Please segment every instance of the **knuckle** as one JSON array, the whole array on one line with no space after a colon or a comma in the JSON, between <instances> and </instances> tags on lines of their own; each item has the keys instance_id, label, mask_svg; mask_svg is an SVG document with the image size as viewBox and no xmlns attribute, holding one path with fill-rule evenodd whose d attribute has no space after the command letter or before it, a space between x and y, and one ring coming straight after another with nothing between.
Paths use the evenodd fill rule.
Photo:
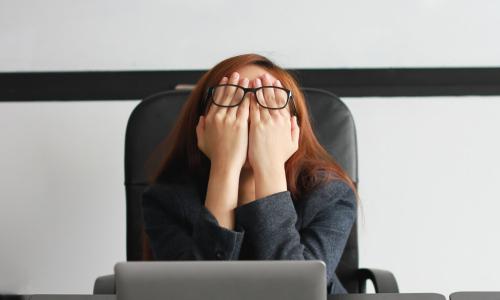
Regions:
<instances>
[{"instance_id":1,"label":"knuckle","mask_svg":"<svg viewBox=\"0 0 500 300\"><path fill-rule=\"evenodd\" d=\"M213 121L215 123L222 123L224 119L225 115L224 113L223 115L223 113L219 111L214 114Z\"/></svg>"},{"instance_id":2,"label":"knuckle","mask_svg":"<svg viewBox=\"0 0 500 300\"><path fill-rule=\"evenodd\" d=\"M242 128L246 126L247 123L248 125L248 121L243 118L240 117L235 120L235 126L238 128Z\"/></svg>"},{"instance_id":3,"label":"knuckle","mask_svg":"<svg viewBox=\"0 0 500 300\"><path fill-rule=\"evenodd\" d=\"M213 114L208 115L205 119L205 125L210 124L212 124L213 120Z\"/></svg>"},{"instance_id":4,"label":"knuckle","mask_svg":"<svg viewBox=\"0 0 500 300\"><path fill-rule=\"evenodd\" d=\"M223 123L224 121L224 125L231 125L235 123L235 118L232 114L225 116Z\"/></svg>"}]
</instances>

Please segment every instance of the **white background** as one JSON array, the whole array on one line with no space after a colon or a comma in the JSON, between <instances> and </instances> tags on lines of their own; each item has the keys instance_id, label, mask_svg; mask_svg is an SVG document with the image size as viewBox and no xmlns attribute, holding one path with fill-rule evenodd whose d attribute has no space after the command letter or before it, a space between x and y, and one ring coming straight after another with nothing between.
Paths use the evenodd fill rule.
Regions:
<instances>
[{"instance_id":1,"label":"white background","mask_svg":"<svg viewBox=\"0 0 500 300\"><path fill-rule=\"evenodd\" d=\"M266 55L282 66L292 68L431 67L500 66L500 42L495 31L500 25L500 2L433 0L407 2L393 1L269 1L198 1L10 1L0 0L0 71L147 70L207 69L222 59L236 54L255 52ZM495 271L500 268L498 256L500 245L495 233L499 228L500 143L497 136L500 125L500 97L427 97L423 98L344 98L354 117L358 131L360 187L363 206L359 216L360 266L388 269L395 274L402 292L437 292L446 295L458 290L500 290ZM126 122L138 99L126 101L109 101L0 103L0 293L91 293L95 277L111 273L115 262L125 260L125 206L123 182L123 145Z\"/></svg>"}]
</instances>

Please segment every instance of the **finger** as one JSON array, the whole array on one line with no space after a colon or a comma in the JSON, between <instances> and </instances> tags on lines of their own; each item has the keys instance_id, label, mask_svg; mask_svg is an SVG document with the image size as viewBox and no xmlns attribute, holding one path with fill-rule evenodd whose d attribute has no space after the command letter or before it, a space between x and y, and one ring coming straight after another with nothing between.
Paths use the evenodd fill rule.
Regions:
<instances>
[{"instance_id":1,"label":"finger","mask_svg":"<svg viewBox=\"0 0 500 300\"><path fill-rule=\"evenodd\" d=\"M265 88L264 91L264 96L266 104L269 107L276 107L276 103L274 89L270 88ZM263 77L263 86L273 86L271 78L269 74L265 73ZM271 116L279 116L279 112L275 109L269 109L267 110Z\"/></svg>"},{"instance_id":2,"label":"finger","mask_svg":"<svg viewBox=\"0 0 500 300\"><path fill-rule=\"evenodd\" d=\"M260 105L256 104L259 112L259 119L262 120L266 120L270 118L271 116L268 109ZM266 102L263 102L265 97L262 89L259 89L256 94L257 94L257 100L263 105L267 105ZM262 83L260 78L256 78L255 81L255 87L257 88L262 87Z\"/></svg>"},{"instance_id":3,"label":"finger","mask_svg":"<svg viewBox=\"0 0 500 300\"><path fill-rule=\"evenodd\" d=\"M244 98L238 107L237 107L232 111L236 111L234 113L237 118L242 118L246 120L248 120L249 110L249 95L252 93L248 93L246 94L245 94ZM240 84L246 89L249 85L249 79L245 77L243 79ZM238 95L239 98L243 95Z\"/></svg>"},{"instance_id":4,"label":"finger","mask_svg":"<svg viewBox=\"0 0 500 300\"><path fill-rule=\"evenodd\" d=\"M225 88L223 87L218 87L212 97L213 101L220 103L222 100ZM209 110L207 114L207 118L212 118L215 113L221 109L222 108L216 105L211 105L214 103L210 103L210 105ZM225 84L229 81L227 77L223 77L219 83L219 85L221 84Z\"/></svg>"},{"instance_id":5,"label":"finger","mask_svg":"<svg viewBox=\"0 0 500 300\"><path fill-rule=\"evenodd\" d=\"M256 123L260 122L260 115L259 106L254 95L252 93L249 99L249 119L250 123Z\"/></svg>"},{"instance_id":6,"label":"finger","mask_svg":"<svg viewBox=\"0 0 500 300\"><path fill-rule=\"evenodd\" d=\"M202 143L203 139L203 135L205 126L204 121L204 117L200 115L198 123L196 127L197 143L199 148Z\"/></svg>"},{"instance_id":7,"label":"finger","mask_svg":"<svg viewBox=\"0 0 500 300\"><path fill-rule=\"evenodd\" d=\"M235 93L240 89L236 89L238 88L234 86L227 86L224 93L223 100L223 105L230 105L235 103L234 99L235 97ZM229 84L238 85L240 74L234 71L229 79Z\"/></svg>"},{"instance_id":8,"label":"finger","mask_svg":"<svg viewBox=\"0 0 500 300\"><path fill-rule=\"evenodd\" d=\"M286 91L280 89L276 89L275 92L275 97L276 103L279 107L283 107L286 103L286 102L288 95ZM281 115L285 117L290 118L290 114L288 106L284 107L284 108L277 110ZM274 86L281 87L283 87L280 81L276 80L274 84Z\"/></svg>"},{"instance_id":9,"label":"finger","mask_svg":"<svg viewBox=\"0 0 500 300\"><path fill-rule=\"evenodd\" d=\"M219 104L223 102L223 98L225 91L225 87L218 87L215 92L213 96L215 102ZM227 84L229 79L228 77L224 76L220 82L219 81L219 85Z\"/></svg>"}]
</instances>

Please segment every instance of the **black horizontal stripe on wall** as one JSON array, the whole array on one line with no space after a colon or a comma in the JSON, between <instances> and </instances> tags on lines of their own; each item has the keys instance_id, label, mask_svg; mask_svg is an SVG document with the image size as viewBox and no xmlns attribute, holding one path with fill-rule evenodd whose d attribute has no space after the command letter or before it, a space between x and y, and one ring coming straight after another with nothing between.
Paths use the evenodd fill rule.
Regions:
<instances>
[{"instance_id":1,"label":"black horizontal stripe on wall","mask_svg":"<svg viewBox=\"0 0 500 300\"><path fill-rule=\"evenodd\" d=\"M500 68L396 68L376 69L289 69L297 78L302 86L326 89L342 97L392 97L401 96L420 97L425 96L478 95L500 95ZM173 71L86 71L64 72L8 72L0 73L0 101L67 101L90 100L137 100L158 92L173 89L177 86L185 84L194 85L206 70L175 70Z\"/></svg>"}]
</instances>

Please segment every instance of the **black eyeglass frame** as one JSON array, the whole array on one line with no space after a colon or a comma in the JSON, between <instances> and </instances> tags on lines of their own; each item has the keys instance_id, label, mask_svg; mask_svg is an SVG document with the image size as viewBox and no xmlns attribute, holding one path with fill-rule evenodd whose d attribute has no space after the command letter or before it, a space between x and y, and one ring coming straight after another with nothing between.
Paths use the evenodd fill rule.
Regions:
<instances>
[{"instance_id":1,"label":"black eyeglass frame","mask_svg":"<svg viewBox=\"0 0 500 300\"><path fill-rule=\"evenodd\" d=\"M267 109L274 109L272 110L284 109L290 101L290 106L292 110L293 115L298 116L298 112L295 105L293 96L292 91L282 87L272 86L263 86L255 88L247 88L234 84L222 84L214 86L208 88L206 95L202 104L200 108L204 109L208 103L212 100L211 102L215 105L221 107L229 107L227 108L234 107L240 105L244 98L247 92L253 92L258 104L263 107ZM258 101L256 92L261 89L266 87L270 87L280 89L287 93L287 98L286 102L282 107L276 108L272 107L268 107L262 104ZM244 91L240 101L236 104L230 105L224 105L218 104L213 101L213 92L216 88L222 86L232 86L243 89Z\"/></svg>"}]
</instances>

